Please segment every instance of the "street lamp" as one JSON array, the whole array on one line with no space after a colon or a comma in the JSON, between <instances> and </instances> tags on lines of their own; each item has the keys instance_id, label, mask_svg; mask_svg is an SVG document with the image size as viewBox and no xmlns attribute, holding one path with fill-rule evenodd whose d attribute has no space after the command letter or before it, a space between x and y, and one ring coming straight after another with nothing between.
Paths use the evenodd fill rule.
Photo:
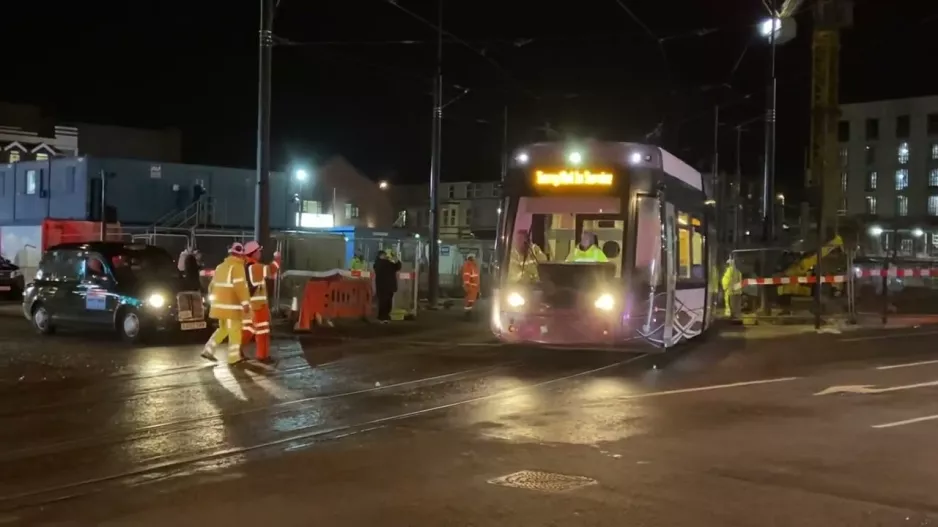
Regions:
<instances>
[{"instance_id":1,"label":"street lamp","mask_svg":"<svg viewBox=\"0 0 938 527\"><path fill-rule=\"evenodd\" d=\"M774 8L776 1L771 0L770 17L760 23L758 27L760 35L768 40L770 47L770 58L768 70L768 83L765 126L766 125L762 204L763 208L763 220L764 238L768 242L774 238L775 227L773 213L774 209L772 199L775 184L776 130L777 81L776 76L776 47L794 38L795 34L795 22L793 18L780 16L778 11Z\"/></svg>"},{"instance_id":2,"label":"street lamp","mask_svg":"<svg viewBox=\"0 0 938 527\"><path fill-rule=\"evenodd\" d=\"M309 175L307 171L303 169L297 169L294 173L294 179L295 179L300 182L304 182L309 179Z\"/></svg>"},{"instance_id":3,"label":"street lamp","mask_svg":"<svg viewBox=\"0 0 938 527\"><path fill-rule=\"evenodd\" d=\"M384 190L388 189L389 187L389 183L386 181L380 181L378 185L379 189Z\"/></svg>"}]
</instances>

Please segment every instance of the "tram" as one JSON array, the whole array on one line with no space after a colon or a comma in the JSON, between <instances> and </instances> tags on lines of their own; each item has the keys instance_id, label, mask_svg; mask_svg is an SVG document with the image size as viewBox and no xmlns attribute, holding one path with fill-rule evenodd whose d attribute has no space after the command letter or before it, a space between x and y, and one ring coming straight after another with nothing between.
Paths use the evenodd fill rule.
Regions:
<instances>
[{"instance_id":1,"label":"tram","mask_svg":"<svg viewBox=\"0 0 938 527\"><path fill-rule=\"evenodd\" d=\"M708 196L701 173L658 146L633 143L596 141L576 144L556 142L531 144L516 150L504 183L496 246L496 283L493 293L491 330L502 342L527 343L577 347L615 346L640 338L665 349L702 334L711 326L718 289L715 214L715 203Z\"/></svg>"}]
</instances>

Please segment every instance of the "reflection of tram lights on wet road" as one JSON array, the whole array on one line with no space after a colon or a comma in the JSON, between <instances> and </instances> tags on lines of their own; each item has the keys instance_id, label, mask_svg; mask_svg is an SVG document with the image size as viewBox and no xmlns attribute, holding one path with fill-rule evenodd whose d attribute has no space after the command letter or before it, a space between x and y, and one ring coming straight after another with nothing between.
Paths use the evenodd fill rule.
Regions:
<instances>
[{"instance_id":1,"label":"reflection of tram lights on wet road","mask_svg":"<svg viewBox=\"0 0 938 527\"><path fill-rule=\"evenodd\" d=\"M504 185L503 218L500 225L500 264L491 323L492 331L503 341L554 344L615 344L640 336L657 345L668 347L705 331L710 324L714 299L707 286L716 253L712 216L715 203L705 195L701 174L668 152L653 146L629 143L589 142L578 144L573 156L568 145L561 143L539 143L518 150ZM587 241L600 248L607 261L582 261L572 255L588 250Z\"/></svg>"}]
</instances>

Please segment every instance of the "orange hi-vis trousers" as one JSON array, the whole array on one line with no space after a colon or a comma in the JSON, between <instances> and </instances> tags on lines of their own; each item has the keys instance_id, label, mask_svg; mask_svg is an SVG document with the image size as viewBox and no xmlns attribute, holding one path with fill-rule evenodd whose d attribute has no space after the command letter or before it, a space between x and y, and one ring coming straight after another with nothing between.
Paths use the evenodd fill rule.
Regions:
<instances>
[{"instance_id":1,"label":"orange hi-vis trousers","mask_svg":"<svg viewBox=\"0 0 938 527\"><path fill-rule=\"evenodd\" d=\"M254 309L252 320L243 321L242 345L248 344L251 340L255 340L256 344L256 350L255 359L262 360L269 358L270 354L270 330L271 314L268 306L264 306L263 309Z\"/></svg>"}]
</instances>

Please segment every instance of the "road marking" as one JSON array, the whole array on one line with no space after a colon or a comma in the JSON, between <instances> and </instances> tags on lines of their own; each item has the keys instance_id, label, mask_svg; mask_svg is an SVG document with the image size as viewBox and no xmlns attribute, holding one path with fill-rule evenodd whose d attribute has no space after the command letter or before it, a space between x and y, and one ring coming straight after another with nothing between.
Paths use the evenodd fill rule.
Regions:
<instances>
[{"instance_id":1,"label":"road marking","mask_svg":"<svg viewBox=\"0 0 938 527\"><path fill-rule=\"evenodd\" d=\"M880 335L860 337L856 337L837 340L840 342L855 342L873 340L878 340L895 338L912 337L934 335L938 335L938 331L922 331L924 332L902 333L899 334L893 333L885 335Z\"/></svg>"},{"instance_id":2,"label":"road marking","mask_svg":"<svg viewBox=\"0 0 938 527\"><path fill-rule=\"evenodd\" d=\"M891 392L926 387L938 386L938 381L927 382L905 385L883 388L875 388L874 385L854 385L832 386L814 394L815 395L825 395L843 393L868 394L875 394Z\"/></svg>"},{"instance_id":3,"label":"road marking","mask_svg":"<svg viewBox=\"0 0 938 527\"><path fill-rule=\"evenodd\" d=\"M923 361L908 363L892 365L881 366L876 368L878 370L888 370L900 368L911 367L923 365L938 364L938 360L926 360L928 361Z\"/></svg>"},{"instance_id":4,"label":"road marking","mask_svg":"<svg viewBox=\"0 0 938 527\"><path fill-rule=\"evenodd\" d=\"M759 385L792 381L799 379L799 377L787 377L783 378L767 379L734 383L673 390L621 396L616 399L635 399L670 395L690 393L742 387Z\"/></svg>"},{"instance_id":5,"label":"road marking","mask_svg":"<svg viewBox=\"0 0 938 527\"><path fill-rule=\"evenodd\" d=\"M905 425L934 420L938 420L938 415L932 415L900 421L870 426L875 429L879 429L896 427Z\"/></svg>"}]
</instances>

